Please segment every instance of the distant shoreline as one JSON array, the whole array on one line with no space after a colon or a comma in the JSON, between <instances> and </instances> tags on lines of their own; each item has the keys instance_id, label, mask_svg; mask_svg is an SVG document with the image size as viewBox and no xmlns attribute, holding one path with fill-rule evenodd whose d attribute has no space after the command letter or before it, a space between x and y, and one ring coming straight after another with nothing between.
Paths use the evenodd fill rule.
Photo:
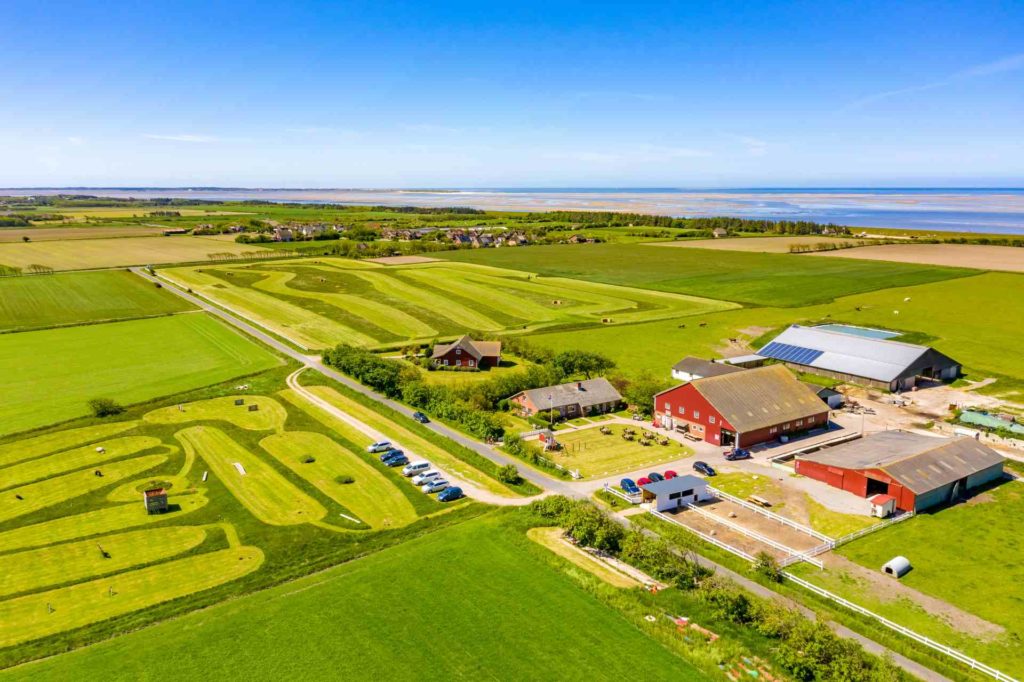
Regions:
<instances>
[{"instance_id":1,"label":"distant shoreline","mask_svg":"<svg viewBox=\"0 0 1024 682\"><path fill-rule=\"evenodd\" d=\"M603 211L650 214L677 217L707 217L724 216L749 219L804 221L860 227L935 232L961 232L995 234L1024 234L1024 188L812 188L716 189L626 188L326 189L204 187L165 188L141 187L68 187L0 189L0 195L42 195L80 193L117 198L182 198L223 201L259 200L263 201L349 205L413 205L429 207L463 206L486 210L520 212L567 211Z\"/></svg>"}]
</instances>

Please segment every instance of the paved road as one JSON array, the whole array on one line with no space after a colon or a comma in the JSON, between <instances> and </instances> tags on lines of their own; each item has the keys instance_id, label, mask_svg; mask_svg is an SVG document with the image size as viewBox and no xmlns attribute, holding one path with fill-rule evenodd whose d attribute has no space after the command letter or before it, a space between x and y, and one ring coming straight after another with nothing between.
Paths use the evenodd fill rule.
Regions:
<instances>
[{"instance_id":1,"label":"paved road","mask_svg":"<svg viewBox=\"0 0 1024 682\"><path fill-rule=\"evenodd\" d=\"M411 417L413 410L376 392L323 364L318 356L306 355L271 336L259 328L220 308L163 280L153 276L141 268L131 268L134 273L154 283L159 283L166 289L283 354L360 393L401 413ZM828 626L840 636L857 641L867 650L878 655L889 655L895 663L914 675L929 682L951 682L946 678L837 623L829 622ZM741 575L698 554L697 561L715 570L717 574L727 577L749 591L761 596L779 600L810 618L814 617L813 611ZM517 460L439 423L431 421L426 427L476 452L499 465L512 464L521 465ZM521 475L539 487L552 492L578 498L587 497L593 488L593 484L574 484L550 477L528 467L519 466ZM627 525L629 520L617 514L612 517Z\"/></svg>"}]
</instances>

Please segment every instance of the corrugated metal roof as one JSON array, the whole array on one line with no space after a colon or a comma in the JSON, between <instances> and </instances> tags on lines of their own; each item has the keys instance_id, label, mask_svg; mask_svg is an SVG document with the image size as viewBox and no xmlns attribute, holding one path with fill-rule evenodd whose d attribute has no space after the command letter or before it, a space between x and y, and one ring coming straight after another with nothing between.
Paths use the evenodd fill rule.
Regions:
<instances>
[{"instance_id":1,"label":"corrugated metal roof","mask_svg":"<svg viewBox=\"0 0 1024 682\"><path fill-rule=\"evenodd\" d=\"M814 391L796 379L792 373L782 365L771 365L725 375L694 380L692 384L738 432L748 432L801 419L827 411L826 407Z\"/></svg>"},{"instance_id":2,"label":"corrugated metal roof","mask_svg":"<svg viewBox=\"0 0 1024 682\"><path fill-rule=\"evenodd\" d=\"M745 368L714 362L691 356L687 356L681 360L671 368L675 371L679 371L702 377L717 376L741 371Z\"/></svg>"},{"instance_id":3,"label":"corrugated metal roof","mask_svg":"<svg viewBox=\"0 0 1024 682\"><path fill-rule=\"evenodd\" d=\"M784 331L758 352L773 358L774 344L805 349L819 353L806 363L799 363L807 366L886 382L894 380L909 368L924 354L929 351L928 347L888 340L878 339L809 327L794 325Z\"/></svg>"},{"instance_id":4,"label":"corrugated metal roof","mask_svg":"<svg viewBox=\"0 0 1024 682\"><path fill-rule=\"evenodd\" d=\"M612 402L621 401L621 396L615 388L604 378L597 378L578 382L573 382L555 386L531 389L524 392L538 409L544 410L552 406L556 408L572 405L590 406Z\"/></svg>"},{"instance_id":5,"label":"corrugated metal roof","mask_svg":"<svg viewBox=\"0 0 1024 682\"><path fill-rule=\"evenodd\" d=\"M809 461L828 466L857 470L880 469L916 494L922 494L1002 463L1005 459L993 450L970 437L940 438L902 431L887 431L872 434L861 439L805 455L797 456L799 460Z\"/></svg>"}]
</instances>

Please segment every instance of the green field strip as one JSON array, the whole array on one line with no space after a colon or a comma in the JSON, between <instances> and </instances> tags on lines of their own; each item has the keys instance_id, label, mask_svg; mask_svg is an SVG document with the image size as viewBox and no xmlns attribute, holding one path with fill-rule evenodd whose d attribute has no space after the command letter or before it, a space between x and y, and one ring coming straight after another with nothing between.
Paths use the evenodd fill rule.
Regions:
<instances>
[{"instance_id":1,"label":"green field strip","mask_svg":"<svg viewBox=\"0 0 1024 682\"><path fill-rule=\"evenodd\" d=\"M450 298L435 294L422 288L409 284L386 272L356 272L352 274L366 281L383 294L393 297L403 299L422 308L425 312L446 318L454 324L468 329L486 331L496 331L504 328L503 324L490 318L476 308L462 304Z\"/></svg>"},{"instance_id":2,"label":"green field strip","mask_svg":"<svg viewBox=\"0 0 1024 682\"><path fill-rule=\"evenodd\" d=\"M191 304L165 291L157 289L132 273L121 271L100 271L96 272L66 273L43 277L14 277L0 278L0 331L17 330L135 318L173 313L192 309Z\"/></svg>"},{"instance_id":3,"label":"green field strip","mask_svg":"<svg viewBox=\"0 0 1024 682\"><path fill-rule=\"evenodd\" d=\"M244 546L189 557L83 583L0 602L0 646L7 646L84 626L214 587L241 577L255 570L262 564L263 554L258 548Z\"/></svg>"},{"instance_id":4,"label":"green field strip","mask_svg":"<svg viewBox=\"0 0 1024 682\"><path fill-rule=\"evenodd\" d=\"M739 303L696 296L630 287L557 277L540 276L534 280L560 288L616 297L631 301L634 305L640 303L651 305L663 309L665 314L661 314L657 311L638 311L624 315L623 319L629 317L631 321L645 321L665 317L717 312L741 308Z\"/></svg>"},{"instance_id":5,"label":"green field strip","mask_svg":"<svg viewBox=\"0 0 1024 682\"><path fill-rule=\"evenodd\" d=\"M186 403L150 411L142 417L145 422L159 424L178 424L202 421L225 421L245 430L282 430L288 414L283 406L272 398L266 396L250 395L234 395L224 397ZM244 400L244 405L235 405L236 400ZM255 411L249 410L253 404L259 408Z\"/></svg>"},{"instance_id":6,"label":"green field strip","mask_svg":"<svg viewBox=\"0 0 1024 682\"><path fill-rule=\"evenodd\" d=\"M559 317L559 312L535 303L507 295L503 296L465 279L463 273L434 269L429 270L412 269L400 272L400 276L407 278L419 283L430 285L443 292L451 292L471 301L486 301L489 306L497 306L508 315L530 322L542 322L551 321Z\"/></svg>"},{"instance_id":7,"label":"green field strip","mask_svg":"<svg viewBox=\"0 0 1024 682\"><path fill-rule=\"evenodd\" d=\"M59 431L0 445L0 466L5 466L36 457L68 449L105 438L131 429L138 425L138 420L109 423Z\"/></svg>"},{"instance_id":8,"label":"green field strip","mask_svg":"<svg viewBox=\"0 0 1024 682\"><path fill-rule=\"evenodd\" d=\"M384 475L362 459L323 434L297 431L268 436L259 445L284 465L373 528L395 527L408 524L417 519L417 513L407 498ZM352 476L356 482L345 484L338 483L337 478L343 475ZM308 456L313 456L316 461L311 463L302 462Z\"/></svg>"},{"instance_id":9,"label":"green field strip","mask_svg":"<svg viewBox=\"0 0 1024 682\"><path fill-rule=\"evenodd\" d=\"M0 598L15 594L33 592L51 587L106 575L150 563L165 560L186 552L201 544L208 534L201 527L185 526L168 526L162 528L138 530L0 556Z\"/></svg>"},{"instance_id":10,"label":"green field strip","mask_svg":"<svg viewBox=\"0 0 1024 682\"><path fill-rule=\"evenodd\" d=\"M101 442L95 444L23 462L0 470L0 490L23 485L85 467L91 467L162 445L158 438L139 436L130 436ZM103 452L98 452L96 448L102 448Z\"/></svg>"},{"instance_id":11,"label":"green field strip","mask_svg":"<svg viewBox=\"0 0 1024 682\"><path fill-rule=\"evenodd\" d=\"M252 286L257 289L273 294L291 296L321 301L354 315L360 317L401 337L428 337L437 333L435 328L411 315L386 303L380 303L357 295L329 292L314 292L288 287L287 283L296 277L294 272L273 271L267 273L266 278Z\"/></svg>"},{"instance_id":12,"label":"green field strip","mask_svg":"<svg viewBox=\"0 0 1024 682\"><path fill-rule=\"evenodd\" d=\"M181 495L171 495L168 500L171 510L167 514L149 515L143 507L141 493L135 502L110 507L18 528L0 533L0 552L5 552L64 542L74 539L113 532L172 519L176 521L184 515L204 507L209 501L203 494Z\"/></svg>"},{"instance_id":13,"label":"green field strip","mask_svg":"<svg viewBox=\"0 0 1024 682\"><path fill-rule=\"evenodd\" d=\"M359 345L372 345L376 340L329 319L273 296L250 289L225 284L216 278L201 272L196 268L174 268L162 271L162 276L181 287L188 288L219 305L254 322L259 325L306 348L321 348L332 347L342 341Z\"/></svg>"},{"instance_id":14,"label":"green field strip","mask_svg":"<svg viewBox=\"0 0 1024 682\"><path fill-rule=\"evenodd\" d=\"M180 493L185 492L191 493L196 491L187 479L181 476L161 474L148 478L138 479L126 482L118 486L107 495L106 499L111 502L125 502L141 500L145 490L156 487L161 487L170 492ZM200 491L205 492L205 488Z\"/></svg>"},{"instance_id":15,"label":"green field strip","mask_svg":"<svg viewBox=\"0 0 1024 682\"><path fill-rule=\"evenodd\" d=\"M340 409L406 447L410 459L426 459L444 471L454 474L498 495L513 498L515 494L499 482L459 459L445 450L384 416L350 399L328 386L311 386L305 388L324 401ZM315 406L304 401L299 405L316 418L329 425L323 418L328 415ZM368 442L369 438L364 435L357 442Z\"/></svg>"},{"instance_id":16,"label":"green field strip","mask_svg":"<svg viewBox=\"0 0 1024 682\"><path fill-rule=\"evenodd\" d=\"M102 467L103 476L95 476L92 469L75 472L24 486L7 490L0 494L0 523L79 496L104 487L128 477L140 473L166 462L168 458L163 455L150 455L107 464Z\"/></svg>"},{"instance_id":17,"label":"green field strip","mask_svg":"<svg viewBox=\"0 0 1024 682\"><path fill-rule=\"evenodd\" d=\"M292 525L306 523L323 518L328 512L319 502L305 494L264 461L241 446L217 428L197 426L184 429L176 434L186 450L193 449L210 467L212 472L255 517L268 525ZM244 475L235 467L236 462L246 471Z\"/></svg>"}]
</instances>

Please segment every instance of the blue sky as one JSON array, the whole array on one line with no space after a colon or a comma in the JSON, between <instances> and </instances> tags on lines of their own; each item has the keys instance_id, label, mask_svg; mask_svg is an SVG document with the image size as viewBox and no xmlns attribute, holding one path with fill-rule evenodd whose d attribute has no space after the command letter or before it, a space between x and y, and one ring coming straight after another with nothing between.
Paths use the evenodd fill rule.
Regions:
<instances>
[{"instance_id":1,"label":"blue sky","mask_svg":"<svg viewBox=\"0 0 1024 682\"><path fill-rule=\"evenodd\" d=\"M687 187L909 185L1024 186L1024 2L669 3L533 2L502 3L356 2L45 2L6 1L0 16L0 186L203 185L308 187L665 186Z\"/></svg>"}]
</instances>

